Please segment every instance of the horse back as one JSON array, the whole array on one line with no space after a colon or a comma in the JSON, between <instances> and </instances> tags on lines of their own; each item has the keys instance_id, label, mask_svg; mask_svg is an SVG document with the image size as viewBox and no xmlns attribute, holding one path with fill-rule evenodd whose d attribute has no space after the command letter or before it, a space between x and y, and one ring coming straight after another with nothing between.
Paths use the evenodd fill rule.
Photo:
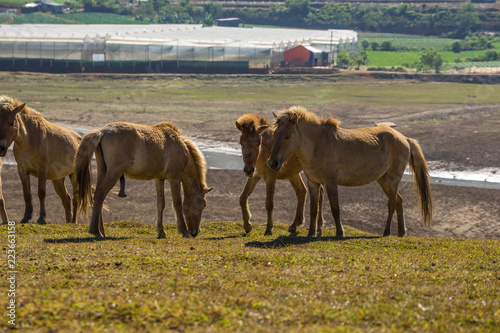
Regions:
<instances>
[{"instance_id":1,"label":"horse back","mask_svg":"<svg viewBox=\"0 0 500 333\"><path fill-rule=\"evenodd\" d=\"M107 168L114 168L122 170L127 176L134 179L145 180L157 178L167 178L171 174L181 172L187 163L187 147L185 146L175 130L170 130L153 126L125 123L111 123L102 129L102 137L100 147Z\"/></svg>"},{"instance_id":2,"label":"horse back","mask_svg":"<svg viewBox=\"0 0 500 333\"><path fill-rule=\"evenodd\" d=\"M17 140L14 147L14 153L19 167L37 177L39 170L44 169L48 180L60 179L74 172L74 160L81 138L78 133L64 126L50 122L40 116L31 116L28 118L23 119L23 125L27 135L22 138Z\"/></svg>"},{"instance_id":3,"label":"horse back","mask_svg":"<svg viewBox=\"0 0 500 333\"><path fill-rule=\"evenodd\" d=\"M410 149L409 144L405 137L399 132L387 126L372 127L352 129L344 129L338 128L329 145L328 156L321 157L321 152L313 155L327 168L333 172L338 181L339 185L352 186L364 185L376 180L388 172L399 174L404 172L410 156Z\"/></svg>"}]
</instances>

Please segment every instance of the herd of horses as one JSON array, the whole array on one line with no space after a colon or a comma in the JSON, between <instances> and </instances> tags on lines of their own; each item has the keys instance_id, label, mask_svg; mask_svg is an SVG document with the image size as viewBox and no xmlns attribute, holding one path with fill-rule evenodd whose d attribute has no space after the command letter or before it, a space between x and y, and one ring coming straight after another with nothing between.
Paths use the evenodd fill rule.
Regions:
<instances>
[{"instance_id":1,"label":"herd of horses","mask_svg":"<svg viewBox=\"0 0 500 333\"><path fill-rule=\"evenodd\" d=\"M214 189L206 184L206 162L203 155L192 141L182 136L179 128L168 121L151 126L120 122L115 122L81 136L71 129L49 122L38 112L12 97L0 95L0 157L6 156L9 146L14 143L13 151L22 185L26 211L20 223L28 223L33 215L30 176L38 178L38 194L40 205L39 224L46 224L45 196L47 180L51 180L64 208L67 222L75 223L78 211L88 218L88 208L91 207L89 233L100 238L105 237L102 210L105 198L119 180L120 184L119 196L125 196L125 176L139 180L155 180L157 199L157 234L160 239L166 237L163 225L163 213L165 206L165 179L169 183L179 233L185 237L194 237L199 234L202 211L207 206L205 195ZM304 212L307 192L310 196L310 223L308 237L321 237L323 222L322 207L324 192L328 197L335 224L336 236L344 237L338 200L338 186L358 186L377 181L388 198L388 214L384 236L390 235L390 227L393 214L397 212L398 236L406 235L402 199L397 189L408 164L415 176L424 226L429 227L432 219L432 200L428 169L421 149L416 141L387 126L352 129L341 128L338 120L333 118L321 119L304 108L295 106L279 112L273 125L262 117L252 114L243 115L235 123L241 134L240 141L247 180L240 199L244 229L248 234L252 229L248 199L261 177L266 183L267 235L272 235L273 223L272 215L275 184L278 179L288 179L298 197L295 219L288 229L291 234L296 234L298 227L304 223ZM0 181L0 215L4 224L8 222ZM92 186L91 156L95 156L97 174L96 187ZM73 200L65 187L65 177L70 179L73 190ZM307 188L302 179L301 172L307 177Z\"/></svg>"}]
</instances>

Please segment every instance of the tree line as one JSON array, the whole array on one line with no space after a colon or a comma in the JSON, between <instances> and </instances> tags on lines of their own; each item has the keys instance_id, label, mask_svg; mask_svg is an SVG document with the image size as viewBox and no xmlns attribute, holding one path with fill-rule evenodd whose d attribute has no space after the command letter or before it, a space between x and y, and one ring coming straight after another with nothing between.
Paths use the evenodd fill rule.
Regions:
<instances>
[{"instance_id":1,"label":"tree line","mask_svg":"<svg viewBox=\"0 0 500 333\"><path fill-rule=\"evenodd\" d=\"M413 6L406 3L392 6L328 3L319 8L312 7L310 0L285 0L284 6L274 3L266 8L223 8L220 3L214 2L197 5L190 0L181 0L177 3L173 3L168 0L150 0L136 7L124 7L119 0L80 0L80 6L87 11L101 11L134 16L137 21L151 23L199 23L207 25L215 25L215 18L230 17L239 17L244 23L304 28L329 29L349 29L368 32L387 32L426 35L442 35L455 38L462 38L478 31L500 31L500 12L494 9L482 10L469 3L464 4L457 9L437 5L431 6L424 4L420 6ZM72 2L66 5L74 8L76 3Z\"/></svg>"}]
</instances>

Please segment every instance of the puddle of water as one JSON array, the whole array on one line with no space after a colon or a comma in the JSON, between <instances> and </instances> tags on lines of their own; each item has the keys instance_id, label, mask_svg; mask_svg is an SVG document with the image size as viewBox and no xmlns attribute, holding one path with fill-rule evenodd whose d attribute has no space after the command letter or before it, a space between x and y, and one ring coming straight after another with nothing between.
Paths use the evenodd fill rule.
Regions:
<instances>
[{"instance_id":1,"label":"puddle of water","mask_svg":"<svg viewBox=\"0 0 500 333\"><path fill-rule=\"evenodd\" d=\"M434 170L430 170L431 179L431 183L453 186L458 186L500 190L500 169L491 168L474 171L458 171ZM213 150L202 150L207 160L207 166L210 168L228 170L242 170L244 166L242 159L241 154L224 152ZM404 175L402 181L407 181L409 178L409 170L407 170Z\"/></svg>"}]
</instances>

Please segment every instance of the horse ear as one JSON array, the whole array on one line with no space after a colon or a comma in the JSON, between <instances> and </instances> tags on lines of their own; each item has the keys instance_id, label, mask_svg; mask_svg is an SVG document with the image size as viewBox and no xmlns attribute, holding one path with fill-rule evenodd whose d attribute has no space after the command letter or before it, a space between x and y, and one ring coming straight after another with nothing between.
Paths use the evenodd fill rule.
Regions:
<instances>
[{"instance_id":1,"label":"horse ear","mask_svg":"<svg viewBox=\"0 0 500 333\"><path fill-rule=\"evenodd\" d=\"M274 117L274 118L278 118L277 114L274 112L272 112L272 113Z\"/></svg>"},{"instance_id":2,"label":"horse ear","mask_svg":"<svg viewBox=\"0 0 500 333\"><path fill-rule=\"evenodd\" d=\"M206 188L202 191L204 191L204 194L206 194L212 191L213 189L214 191L214 187L209 187L211 188Z\"/></svg>"},{"instance_id":3,"label":"horse ear","mask_svg":"<svg viewBox=\"0 0 500 333\"><path fill-rule=\"evenodd\" d=\"M22 103L24 104L18 106L11 111L16 114L21 111L23 110L26 105L26 103Z\"/></svg>"},{"instance_id":4,"label":"horse ear","mask_svg":"<svg viewBox=\"0 0 500 333\"><path fill-rule=\"evenodd\" d=\"M290 117L291 124L294 125L296 124L298 120L298 116L295 114L291 114Z\"/></svg>"},{"instance_id":5,"label":"horse ear","mask_svg":"<svg viewBox=\"0 0 500 333\"><path fill-rule=\"evenodd\" d=\"M267 125L262 125L258 127L258 132L259 134L266 130L267 129L272 125L268 124L265 124Z\"/></svg>"},{"instance_id":6,"label":"horse ear","mask_svg":"<svg viewBox=\"0 0 500 333\"><path fill-rule=\"evenodd\" d=\"M236 120L235 124L237 128L239 131L243 131L241 124L237 121Z\"/></svg>"}]
</instances>

